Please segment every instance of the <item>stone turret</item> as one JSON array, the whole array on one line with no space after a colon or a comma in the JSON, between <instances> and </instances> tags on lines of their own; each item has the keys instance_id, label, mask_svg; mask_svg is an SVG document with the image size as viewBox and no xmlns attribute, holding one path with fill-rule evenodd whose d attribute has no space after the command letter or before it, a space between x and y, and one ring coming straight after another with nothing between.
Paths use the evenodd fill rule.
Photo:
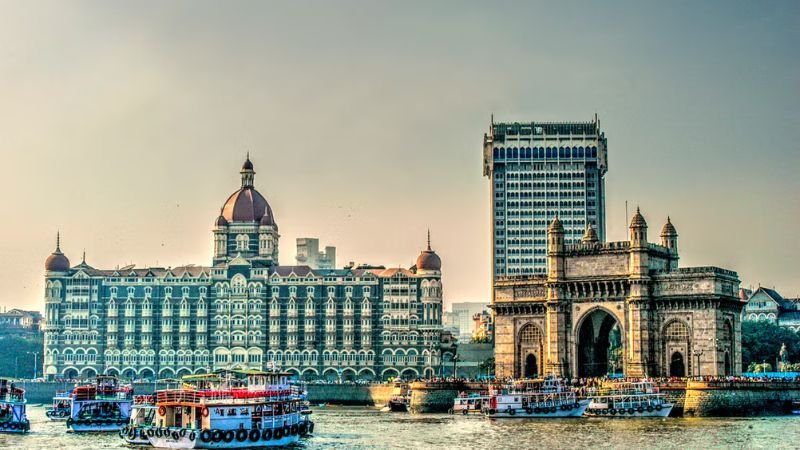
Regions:
<instances>
[{"instance_id":1,"label":"stone turret","mask_svg":"<svg viewBox=\"0 0 800 450\"><path fill-rule=\"evenodd\" d=\"M661 245L669 249L670 251L670 270L677 269L679 256L678 255L678 247L677 242L678 235L675 228L671 222L669 215L667 221L662 228L660 235L661 241Z\"/></svg>"},{"instance_id":2,"label":"stone turret","mask_svg":"<svg viewBox=\"0 0 800 450\"><path fill-rule=\"evenodd\" d=\"M565 274L565 262L564 257L565 249L564 236L565 232L562 224L557 215L548 227L548 246L547 250L548 270L548 278L551 280L560 280L564 278Z\"/></svg>"},{"instance_id":3,"label":"stone turret","mask_svg":"<svg viewBox=\"0 0 800 450\"><path fill-rule=\"evenodd\" d=\"M587 226L585 233L581 240L581 243L586 244L591 244L598 243L599 239L597 234L590 222Z\"/></svg>"},{"instance_id":4,"label":"stone turret","mask_svg":"<svg viewBox=\"0 0 800 450\"><path fill-rule=\"evenodd\" d=\"M629 227L630 241L630 259L629 270L632 277L636 278L647 277L649 270L647 232L647 224L638 207L632 219Z\"/></svg>"}]
</instances>

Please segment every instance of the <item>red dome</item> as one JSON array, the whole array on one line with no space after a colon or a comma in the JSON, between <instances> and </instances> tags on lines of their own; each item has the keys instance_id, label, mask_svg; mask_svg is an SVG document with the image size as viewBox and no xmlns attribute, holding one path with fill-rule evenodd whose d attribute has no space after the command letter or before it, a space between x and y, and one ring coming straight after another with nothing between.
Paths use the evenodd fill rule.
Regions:
<instances>
[{"instance_id":1,"label":"red dome","mask_svg":"<svg viewBox=\"0 0 800 450\"><path fill-rule=\"evenodd\" d=\"M437 271L441 270L441 258L433 251L429 249L422 251L416 261L416 269L421 270Z\"/></svg>"},{"instance_id":2,"label":"red dome","mask_svg":"<svg viewBox=\"0 0 800 450\"><path fill-rule=\"evenodd\" d=\"M58 272L68 271L70 268L70 263L68 259L60 250L56 250L46 259L45 264L45 269L48 271L60 271Z\"/></svg>"},{"instance_id":3,"label":"red dome","mask_svg":"<svg viewBox=\"0 0 800 450\"><path fill-rule=\"evenodd\" d=\"M222 208L222 212L221 217L225 219L228 223L237 222L258 222L262 224L274 225L274 217L271 208L266 200L258 191L251 187L244 187L232 194L228 199Z\"/></svg>"}]
</instances>

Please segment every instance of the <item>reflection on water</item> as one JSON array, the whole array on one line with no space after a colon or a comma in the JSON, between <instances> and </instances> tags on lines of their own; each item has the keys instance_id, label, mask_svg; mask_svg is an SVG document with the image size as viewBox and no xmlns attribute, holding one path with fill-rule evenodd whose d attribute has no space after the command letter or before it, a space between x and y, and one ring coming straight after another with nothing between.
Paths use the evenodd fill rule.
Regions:
<instances>
[{"instance_id":1,"label":"reflection on water","mask_svg":"<svg viewBox=\"0 0 800 450\"><path fill-rule=\"evenodd\" d=\"M479 416L445 415L415 415L404 413L384 413L373 409L350 407L317 409L312 417L316 423L314 437L298 445L299 449L419 449L423 448L466 449L602 448L667 449L704 449L800 448L800 417L715 418L659 419L525 419L491 420ZM38 450L71 449L79 450L112 449L129 449L115 433L98 433L80 434L66 433L65 423L46 420L43 407L29 407L32 432L28 435L0 435L0 447Z\"/></svg>"}]
</instances>

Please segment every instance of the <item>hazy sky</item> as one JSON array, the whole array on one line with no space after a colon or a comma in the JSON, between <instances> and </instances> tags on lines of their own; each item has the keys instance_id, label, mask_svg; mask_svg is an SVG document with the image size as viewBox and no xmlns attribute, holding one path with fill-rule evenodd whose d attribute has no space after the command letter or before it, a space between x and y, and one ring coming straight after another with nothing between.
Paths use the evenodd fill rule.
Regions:
<instances>
[{"instance_id":1,"label":"hazy sky","mask_svg":"<svg viewBox=\"0 0 800 450\"><path fill-rule=\"evenodd\" d=\"M296 237L310 236L337 247L339 266L351 260L409 267L425 244L425 229L431 227L433 246L443 259L445 301L490 301L489 185L481 173L481 143L491 112L500 121L587 121L597 112L609 142L609 171L606 177L609 241L626 238L625 201L640 205L654 242L668 213L678 230L682 265L717 265L738 271L744 285L773 285L786 296L800 296L800 151L795 137L800 126L800 2L417 2L147 2L1 1L0 6L0 250L0 306L43 309L43 262L54 247L56 230L62 230L62 248L75 265L84 249L92 266L210 264L212 246L211 227L226 197L240 185L238 170L248 149L256 168L256 186L270 201L281 229L281 263L293 264Z\"/></svg>"}]
</instances>

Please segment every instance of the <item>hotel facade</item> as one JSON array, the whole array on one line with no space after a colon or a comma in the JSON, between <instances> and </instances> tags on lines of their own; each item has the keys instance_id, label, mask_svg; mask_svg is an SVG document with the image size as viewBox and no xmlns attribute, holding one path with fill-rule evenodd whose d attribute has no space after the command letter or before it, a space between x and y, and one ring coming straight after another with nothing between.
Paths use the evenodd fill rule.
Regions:
<instances>
[{"instance_id":1,"label":"hotel facade","mask_svg":"<svg viewBox=\"0 0 800 450\"><path fill-rule=\"evenodd\" d=\"M45 263L45 343L43 372L48 379L89 377L98 374L113 374L138 380L180 376L223 368L265 368L278 367L304 379L380 379L431 376L439 373L442 305L441 258L427 245L411 268L386 268L382 266L362 266L339 269L313 269L307 266L280 266L278 256L279 229L270 204L254 187L255 170L248 157L241 170L241 187L228 197L213 225L214 253L211 266L202 266L96 269L84 259L74 267L60 249L60 240Z\"/></svg>"}]
</instances>

